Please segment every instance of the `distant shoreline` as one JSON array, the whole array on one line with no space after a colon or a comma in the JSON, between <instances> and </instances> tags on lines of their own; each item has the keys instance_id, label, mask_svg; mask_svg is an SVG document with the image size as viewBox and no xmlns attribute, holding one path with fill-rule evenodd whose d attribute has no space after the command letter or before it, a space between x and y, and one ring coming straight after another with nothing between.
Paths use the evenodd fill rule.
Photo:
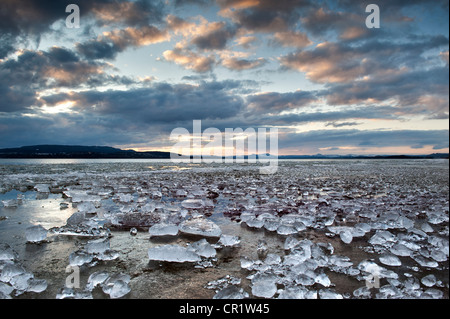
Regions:
<instances>
[{"instance_id":1,"label":"distant shoreline","mask_svg":"<svg viewBox=\"0 0 450 319\"><path fill-rule=\"evenodd\" d=\"M15 159L171 159L172 153L168 152L151 151L147 152L139 152L132 150L123 150L107 146L80 146L58 145L38 145L34 146L27 146L16 148L8 148L0 149L0 158ZM310 155L279 155L278 160L301 159L331 159L335 160L342 159L449 159L449 153L434 153L436 154L416 155L355 155L351 154L345 155L326 155L322 154ZM231 157L209 157L207 158L223 159ZM275 158L266 153L263 158ZM191 159L187 155L184 159ZM244 159L248 159L248 156L244 156ZM257 154L255 158L260 158Z\"/></svg>"}]
</instances>

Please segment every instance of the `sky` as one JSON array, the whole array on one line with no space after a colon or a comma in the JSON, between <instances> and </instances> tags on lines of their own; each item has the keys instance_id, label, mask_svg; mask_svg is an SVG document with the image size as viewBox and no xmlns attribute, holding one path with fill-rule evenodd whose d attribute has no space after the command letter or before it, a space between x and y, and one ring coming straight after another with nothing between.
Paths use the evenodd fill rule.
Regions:
<instances>
[{"instance_id":1,"label":"sky","mask_svg":"<svg viewBox=\"0 0 450 319\"><path fill-rule=\"evenodd\" d=\"M222 132L227 128L278 128L278 154L425 154L449 152L449 2L422 0L317 1L303 0L70 0L0 0L0 148L47 144L86 145L104 145L141 151L169 151L176 142L169 137L175 128L185 128L191 132L194 120L202 120L202 129L216 128ZM368 4L376 4L380 11L380 28L368 28L365 21L372 12L365 12ZM66 22L71 12L65 12L68 4L76 4L80 10L79 28L69 28Z\"/></svg>"}]
</instances>

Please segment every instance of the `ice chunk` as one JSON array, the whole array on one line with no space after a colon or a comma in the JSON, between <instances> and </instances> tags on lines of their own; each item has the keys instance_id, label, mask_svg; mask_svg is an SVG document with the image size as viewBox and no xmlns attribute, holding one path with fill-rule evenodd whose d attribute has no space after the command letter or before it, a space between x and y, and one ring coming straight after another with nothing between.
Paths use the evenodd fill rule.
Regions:
<instances>
[{"instance_id":1,"label":"ice chunk","mask_svg":"<svg viewBox=\"0 0 450 319\"><path fill-rule=\"evenodd\" d=\"M86 252L90 254L101 254L105 252L110 249L110 242L109 238L101 238L103 239L98 239L89 241L86 245L85 248Z\"/></svg>"},{"instance_id":2,"label":"ice chunk","mask_svg":"<svg viewBox=\"0 0 450 319\"><path fill-rule=\"evenodd\" d=\"M331 289L323 289L319 291L319 298L322 299L343 299L343 296L340 294Z\"/></svg>"},{"instance_id":3,"label":"ice chunk","mask_svg":"<svg viewBox=\"0 0 450 319\"><path fill-rule=\"evenodd\" d=\"M294 237L287 237L284 244L284 249L286 250L290 250L295 247L300 243L300 241Z\"/></svg>"},{"instance_id":4,"label":"ice chunk","mask_svg":"<svg viewBox=\"0 0 450 319\"><path fill-rule=\"evenodd\" d=\"M371 290L367 287L362 287L353 291L353 295L357 298L365 299L369 299L372 297L371 292Z\"/></svg>"},{"instance_id":5,"label":"ice chunk","mask_svg":"<svg viewBox=\"0 0 450 319\"><path fill-rule=\"evenodd\" d=\"M303 287L297 286L290 286L292 287L287 287L283 290L281 292L278 297L278 299L307 299L307 297L309 290Z\"/></svg>"},{"instance_id":6,"label":"ice chunk","mask_svg":"<svg viewBox=\"0 0 450 319\"><path fill-rule=\"evenodd\" d=\"M298 274L296 278L295 277L295 282L303 286L311 286L315 284L315 279L312 277L315 277L313 272L309 271L305 272L307 273L302 273Z\"/></svg>"},{"instance_id":7,"label":"ice chunk","mask_svg":"<svg viewBox=\"0 0 450 319\"><path fill-rule=\"evenodd\" d=\"M192 244L187 248L187 249L194 252L195 253L202 257L208 258L212 258L216 257L216 251L213 246L206 241L206 239L202 239Z\"/></svg>"},{"instance_id":8,"label":"ice chunk","mask_svg":"<svg viewBox=\"0 0 450 319\"><path fill-rule=\"evenodd\" d=\"M219 245L217 246L228 247L235 247L239 245L240 245L240 238L237 236L228 235L222 234L217 244Z\"/></svg>"},{"instance_id":9,"label":"ice chunk","mask_svg":"<svg viewBox=\"0 0 450 319\"><path fill-rule=\"evenodd\" d=\"M179 229L177 225L173 224L159 223L160 224L156 224L149 228L149 231L150 237L154 237L173 236L177 236L179 231Z\"/></svg>"},{"instance_id":10,"label":"ice chunk","mask_svg":"<svg viewBox=\"0 0 450 319\"><path fill-rule=\"evenodd\" d=\"M148 252L149 260L181 263L188 262L197 262L201 261L200 256L196 253L181 246L175 245L165 245L161 246L149 248Z\"/></svg>"},{"instance_id":11,"label":"ice chunk","mask_svg":"<svg viewBox=\"0 0 450 319\"><path fill-rule=\"evenodd\" d=\"M241 279L233 276L227 275L225 277L218 279L217 280L208 282L208 283L205 287L205 288L210 289L222 289L227 287L231 285L238 285L241 283Z\"/></svg>"},{"instance_id":12,"label":"ice chunk","mask_svg":"<svg viewBox=\"0 0 450 319\"><path fill-rule=\"evenodd\" d=\"M113 299L117 299L123 297L128 294L131 290L131 289L127 283L121 280L116 280L113 285L109 291L110 298Z\"/></svg>"},{"instance_id":13,"label":"ice chunk","mask_svg":"<svg viewBox=\"0 0 450 319\"><path fill-rule=\"evenodd\" d=\"M367 233L371 231L371 226L369 224L365 223L359 223L355 225L355 229L357 229L363 231L365 233Z\"/></svg>"},{"instance_id":14,"label":"ice chunk","mask_svg":"<svg viewBox=\"0 0 450 319\"><path fill-rule=\"evenodd\" d=\"M248 293L246 293L243 289L233 285L225 288L221 290L213 296L213 299L244 299L249 297Z\"/></svg>"},{"instance_id":15,"label":"ice chunk","mask_svg":"<svg viewBox=\"0 0 450 319\"><path fill-rule=\"evenodd\" d=\"M187 209L201 209L205 207L205 204L203 200L199 199L188 199L181 202L181 206Z\"/></svg>"},{"instance_id":16,"label":"ice chunk","mask_svg":"<svg viewBox=\"0 0 450 319\"><path fill-rule=\"evenodd\" d=\"M251 270L253 266L255 263L255 261L250 259L249 258L245 256L241 256L240 260L241 268Z\"/></svg>"},{"instance_id":17,"label":"ice chunk","mask_svg":"<svg viewBox=\"0 0 450 319\"><path fill-rule=\"evenodd\" d=\"M14 264L5 264L1 272L0 279L0 281L7 283L10 282L13 277L26 273L26 271L22 266Z\"/></svg>"},{"instance_id":18,"label":"ice chunk","mask_svg":"<svg viewBox=\"0 0 450 319\"><path fill-rule=\"evenodd\" d=\"M436 261L439 262L443 262L447 261L448 257L445 253L440 250L436 249L432 249L430 253L430 257Z\"/></svg>"},{"instance_id":19,"label":"ice chunk","mask_svg":"<svg viewBox=\"0 0 450 319\"><path fill-rule=\"evenodd\" d=\"M196 218L185 221L180 224L179 228L181 232L190 235L196 235L205 237L220 238L222 233L220 228L213 222L201 216Z\"/></svg>"},{"instance_id":20,"label":"ice chunk","mask_svg":"<svg viewBox=\"0 0 450 319\"><path fill-rule=\"evenodd\" d=\"M15 260L18 256L16 252L7 244L0 243L0 261L11 261Z\"/></svg>"},{"instance_id":21,"label":"ice chunk","mask_svg":"<svg viewBox=\"0 0 450 319\"><path fill-rule=\"evenodd\" d=\"M52 185L46 184L38 184L34 186L34 189L38 192L45 193L49 193L50 191L50 186Z\"/></svg>"},{"instance_id":22,"label":"ice chunk","mask_svg":"<svg viewBox=\"0 0 450 319\"><path fill-rule=\"evenodd\" d=\"M428 259L422 256L418 255L413 255L412 258L413 259L420 265L423 267L434 268L438 267L438 263L436 261Z\"/></svg>"},{"instance_id":23,"label":"ice chunk","mask_svg":"<svg viewBox=\"0 0 450 319\"><path fill-rule=\"evenodd\" d=\"M325 287L329 287L331 286L331 282L329 278L325 273L320 273L322 274L316 275L314 279L316 283L320 284Z\"/></svg>"},{"instance_id":24,"label":"ice chunk","mask_svg":"<svg viewBox=\"0 0 450 319\"><path fill-rule=\"evenodd\" d=\"M292 225L288 225L282 224L277 228L277 234L286 236L290 235L295 234L298 232L296 228Z\"/></svg>"},{"instance_id":25,"label":"ice chunk","mask_svg":"<svg viewBox=\"0 0 450 319\"><path fill-rule=\"evenodd\" d=\"M264 228L268 230L269 231L276 231L280 225L280 222L277 220L271 220L268 219L264 220Z\"/></svg>"},{"instance_id":26,"label":"ice chunk","mask_svg":"<svg viewBox=\"0 0 450 319\"><path fill-rule=\"evenodd\" d=\"M84 212L76 212L73 214L67 220L67 225L73 225L71 226L78 225L84 222L86 217Z\"/></svg>"},{"instance_id":27,"label":"ice chunk","mask_svg":"<svg viewBox=\"0 0 450 319\"><path fill-rule=\"evenodd\" d=\"M277 278L274 274L261 273L257 273L252 280L252 294L256 297L268 298L272 298L275 294L277 292L277 288L276 284Z\"/></svg>"},{"instance_id":28,"label":"ice chunk","mask_svg":"<svg viewBox=\"0 0 450 319\"><path fill-rule=\"evenodd\" d=\"M97 208L95 206L93 202L84 202L77 204L77 207L78 211L87 214L94 214L97 212Z\"/></svg>"},{"instance_id":29,"label":"ice chunk","mask_svg":"<svg viewBox=\"0 0 450 319\"><path fill-rule=\"evenodd\" d=\"M409 248L404 245L399 243L394 245L390 248L390 252L395 255L400 256L410 256L412 252Z\"/></svg>"},{"instance_id":30,"label":"ice chunk","mask_svg":"<svg viewBox=\"0 0 450 319\"><path fill-rule=\"evenodd\" d=\"M27 242L32 243L37 243L41 242L45 240L47 236L47 231L45 228L40 225L35 225L37 226L32 226L27 228L26 231L26 236Z\"/></svg>"},{"instance_id":31,"label":"ice chunk","mask_svg":"<svg viewBox=\"0 0 450 319\"><path fill-rule=\"evenodd\" d=\"M121 298L128 294L131 290L129 286L130 276L123 273L118 273L120 274L115 274L109 277L104 283L102 287L103 292L110 295L110 299L116 299Z\"/></svg>"},{"instance_id":32,"label":"ice chunk","mask_svg":"<svg viewBox=\"0 0 450 319\"><path fill-rule=\"evenodd\" d=\"M429 288L431 289L427 289L421 296L421 298L440 299L442 299L444 295L442 291L438 290L439 289Z\"/></svg>"},{"instance_id":33,"label":"ice chunk","mask_svg":"<svg viewBox=\"0 0 450 319\"><path fill-rule=\"evenodd\" d=\"M15 289L21 292L23 292L27 291L28 287L28 280L34 278L34 274L28 272L24 272L17 275L13 276L9 282Z\"/></svg>"},{"instance_id":34,"label":"ice chunk","mask_svg":"<svg viewBox=\"0 0 450 319\"><path fill-rule=\"evenodd\" d=\"M18 207L19 203L20 202L16 199L11 199L9 200L2 200L2 203L5 208L14 208Z\"/></svg>"},{"instance_id":35,"label":"ice chunk","mask_svg":"<svg viewBox=\"0 0 450 319\"><path fill-rule=\"evenodd\" d=\"M109 277L110 276L108 272L104 271L93 272L89 277L88 280L86 287L87 290L92 291L95 287L99 286L105 282Z\"/></svg>"},{"instance_id":36,"label":"ice chunk","mask_svg":"<svg viewBox=\"0 0 450 319\"><path fill-rule=\"evenodd\" d=\"M258 258L263 259L267 256L268 250L267 243L263 240L258 240L257 249Z\"/></svg>"},{"instance_id":37,"label":"ice chunk","mask_svg":"<svg viewBox=\"0 0 450 319\"><path fill-rule=\"evenodd\" d=\"M262 220L260 220L254 217L249 217L245 222L246 225L251 228L255 228L258 229L263 227L264 225L264 221Z\"/></svg>"},{"instance_id":38,"label":"ice chunk","mask_svg":"<svg viewBox=\"0 0 450 319\"><path fill-rule=\"evenodd\" d=\"M340 238L344 243L349 244L352 242L353 238L352 232L349 230L345 230L341 232L340 233Z\"/></svg>"},{"instance_id":39,"label":"ice chunk","mask_svg":"<svg viewBox=\"0 0 450 319\"><path fill-rule=\"evenodd\" d=\"M375 245L384 245L387 243L396 241L395 240L395 235L394 235L388 231L378 230L377 231L374 235L373 235L369 241L370 244Z\"/></svg>"},{"instance_id":40,"label":"ice chunk","mask_svg":"<svg viewBox=\"0 0 450 319\"><path fill-rule=\"evenodd\" d=\"M28 283L27 292L41 293L42 292L46 290L48 286L47 281L44 279L38 279L30 278L29 280L28 278Z\"/></svg>"},{"instance_id":41,"label":"ice chunk","mask_svg":"<svg viewBox=\"0 0 450 319\"><path fill-rule=\"evenodd\" d=\"M1 300L1 296L2 292L5 296L9 296L10 294L14 289L13 287L4 283L1 283L0 281L0 298Z\"/></svg>"},{"instance_id":42,"label":"ice chunk","mask_svg":"<svg viewBox=\"0 0 450 319\"><path fill-rule=\"evenodd\" d=\"M400 216L397 221L400 227L398 228L401 228L410 229L414 227L414 221L406 217L402 216Z\"/></svg>"},{"instance_id":43,"label":"ice chunk","mask_svg":"<svg viewBox=\"0 0 450 319\"><path fill-rule=\"evenodd\" d=\"M426 233L432 233L434 230L428 223L424 222L421 226L421 230L425 232Z\"/></svg>"},{"instance_id":44,"label":"ice chunk","mask_svg":"<svg viewBox=\"0 0 450 319\"><path fill-rule=\"evenodd\" d=\"M69 256L69 264L72 266L81 266L85 264L89 263L93 260L94 256L83 251L77 251L72 253Z\"/></svg>"},{"instance_id":45,"label":"ice chunk","mask_svg":"<svg viewBox=\"0 0 450 319\"><path fill-rule=\"evenodd\" d=\"M432 286L436 285L437 281L436 277L432 274L431 274L422 278L421 281L422 284L427 287L434 287Z\"/></svg>"},{"instance_id":46,"label":"ice chunk","mask_svg":"<svg viewBox=\"0 0 450 319\"><path fill-rule=\"evenodd\" d=\"M401 264L402 264L400 260L397 256L388 254L385 254L381 256L380 255L379 259L382 264L390 266L401 266Z\"/></svg>"}]
</instances>

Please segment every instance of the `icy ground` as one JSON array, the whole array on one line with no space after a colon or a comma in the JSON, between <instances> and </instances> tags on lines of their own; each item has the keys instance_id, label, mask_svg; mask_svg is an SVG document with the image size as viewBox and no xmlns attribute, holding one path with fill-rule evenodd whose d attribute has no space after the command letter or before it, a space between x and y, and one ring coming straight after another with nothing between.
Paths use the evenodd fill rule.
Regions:
<instances>
[{"instance_id":1,"label":"icy ground","mask_svg":"<svg viewBox=\"0 0 450 319\"><path fill-rule=\"evenodd\" d=\"M281 161L276 175L261 175L256 164L186 164L131 162L112 163L0 165L0 298L309 298L313 299L386 298L448 298L449 280L449 160L329 160L325 161Z\"/></svg>"}]
</instances>

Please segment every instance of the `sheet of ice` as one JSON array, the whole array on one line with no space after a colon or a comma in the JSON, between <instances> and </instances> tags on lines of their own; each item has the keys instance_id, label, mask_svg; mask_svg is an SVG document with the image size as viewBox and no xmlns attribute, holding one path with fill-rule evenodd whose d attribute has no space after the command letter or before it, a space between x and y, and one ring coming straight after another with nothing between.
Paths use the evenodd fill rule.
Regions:
<instances>
[{"instance_id":1,"label":"sheet of ice","mask_svg":"<svg viewBox=\"0 0 450 319\"><path fill-rule=\"evenodd\" d=\"M47 237L47 230L43 227L40 225L37 225L26 228L26 236L27 242L32 243L38 243L44 241Z\"/></svg>"},{"instance_id":2,"label":"sheet of ice","mask_svg":"<svg viewBox=\"0 0 450 319\"><path fill-rule=\"evenodd\" d=\"M401 266L402 264L400 260L397 256L389 254L384 254L379 257L380 262L385 265L392 266Z\"/></svg>"},{"instance_id":3,"label":"sheet of ice","mask_svg":"<svg viewBox=\"0 0 450 319\"><path fill-rule=\"evenodd\" d=\"M39 279L31 278L32 279L29 279L27 285L28 283L27 292L29 292L40 293L46 290L48 286L48 284L46 280L44 279Z\"/></svg>"},{"instance_id":4,"label":"sheet of ice","mask_svg":"<svg viewBox=\"0 0 450 319\"><path fill-rule=\"evenodd\" d=\"M311 291L304 287L298 286L290 286L292 287L287 287L281 291L278 297L278 299L297 299L295 300L304 299L317 299L317 293Z\"/></svg>"},{"instance_id":5,"label":"sheet of ice","mask_svg":"<svg viewBox=\"0 0 450 319\"><path fill-rule=\"evenodd\" d=\"M413 253L412 252L409 248L404 245L400 243L396 244L395 244L390 248L390 252L395 255L400 256L409 256Z\"/></svg>"},{"instance_id":6,"label":"sheet of ice","mask_svg":"<svg viewBox=\"0 0 450 319\"><path fill-rule=\"evenodd\" d=\"M90 291L91 291L96 287L101 286L110 276L108 272L104 271L99 271L92 273L89 277L86 285L86 289Z\"/></svg>"},{"instance_id":7,"label":"sheet of ice","mask_svg":"<svg viewBox=\"0 0 450 319\"><path fill-rule=\"evenodd\" d=\"M21 294L26 291L27 291L28 287L28 283L29 279L33 279L34 277L33 273L27 272L23 272L23 273L13 276L9 282L12 286L16 289L16 294ZM18 290L19 293L17 293Z\"/></svg>"},{"instance_id":8,"label":"sheet of ice","mask_svg":"<svg viewBox=\"0 0 450 319\"><path fill-rule=\"evenodd\" d=\"M131 279L131 278L128 274L122 273L115 273L110 276L104 281L102 285L102 289L104 293L109 294L111 293L113 288L118 281L120 283L119 284L116 288L117 292L115 293L115 297L119 299L120 292L124 292L127 290L124 284L128 285Z\"/></svg>"},{"instance_id":9,"label":"sheet of ice","mask_svg":"<svg viewBox=\"0 0 450 319\"><path fill-rule=\"evenodd\" d=\"M277 228L277 234L280 235L286 236L295 234L298 232L296 228L292 225L288 225L282 224Z\"/></svg>"},{"instance_id":10,"label":"sheet of ice","mask_svg":"<svg viewBox=\"0 0 450 319\"><path fill-rule=\"evenodd\" d=\"M217 246L220 247L235 247L239 246L241 241L239 236L234 236L230 235L222 234L217 243Z\"/></svg>"},{"instance_id":11,"label":"sheet of ice","mask_svg":"<svg viewBox=\"0 0 450 319\"><path fill-rule=\"evenodd\" d=\"M79 250L74 252L69 255L69 264L72 266L82 266L82 265L90 263L94 258L95 257L91 254L88 254L87 252Z\"/></svg>"},{"instance_id":12,"label":"sheet of ice","mask_svg":"<svg viewBox=\"0 0 450 319\"><path fill-rule=\"evenodd\" d=\"M156 237L173 236L177 236L179 232L179 230L178 226L174 224L159 223L150 227L149 230L150 237Z\"/></svg>"},{"instance_id":13,"label":"sheet of ice","mask_svg":"<svg viewBox=\"0 0 450 319\"><path fill-rule=\"evenodd\" d=\"M181 202L181 206L187 209L201 209L205 207L205 203L203 200L199 199L188 199Z\"/></svg>"},{"instance_id":14,"label":"sheet of ice","mask_svg":"<svg viewBox=\"0 0 450 319\"><path fill-rule=\"evenodd\" d=\"M177 245L162 245L164 246L153 247L148 249L149 260L154 261L174 262L178 263L191 262L198 262L202 260L199 255L191 250L188 250L187 248Z\"/></svg>"},{"instance_id":15,"label":"sheet of ice","mask_svg":"<svg viewBox=\"0 0 450 319\"><path fill-rule=\"evenodd\" d=\"M275 294L277 292L277 288L276 284L277 280L276 276L272 274L258 273L252 279L252 292L253 296L257 297L268 298L272 298Z\"/></svg>"},{"instance_id":16,"label":"sheet of ice","mask_svg":"<svg viewBox=\"0 0 450 319\"><path fill-rule=\"evenodd\" d=\"M436 285L437 281L437 280L435 276L436 275L430 274L421 279L421 283L427 287L432 287Z\"/></svg>"},{"instance_id":17,"label":"sheet of ice","mask_svg":"<svg viewBox=\"0 0 450 319\"><path fill-rule=\"evenodd\" d=\"M188 250L193 252L198 255L205 258L215 258L216 256L216 251L212 245L208 243L207 239L202 239L198 241L191 244L187 247Z\"/></svg>"},{"instance_id":18,"label":"sheet of ice","mask_svg":"<svg viewBox=\"0 0 450 319\"><path fill-rule=\"evenodd\" d=\"M4 207L9 208L17 208L19 204L19 201L16 199L10 199L8 200L2 200L2 203Z\"/></svg>"},{"instance_id":19,"label":"sheet of ice","mask_svg":"<svg viewBox=\"0 0 450 319\"><path fill-rule=\"evenodd\" d=\"M222 289L213 296L213 299L245 299L249 297L248 293L246 293L243 289L233 285Z\"/></svg>"},{"instance_id":20,"label":"sheet of ice","mask_svg":"<svg viewBox=\"0 0 450 319\"><path fill-rule=\"evenodd\" d=\"M201 216L194 218L185 221L180 224L179 227L180 232L184 233L184 234L201 236L205 237L220 238L222 232L219 226L213 222Z\"/></svg>"},{"instance_id":21,"label":"sheet of ice","mask_svg":"<svg viewBox=\"0 0 450 319\"><path fill-rule=\"evenodd\" d=\"M131 288L129 287L128 283L122 280L115 280L111 287L110 284L107 289L103 289L104 292L109 294L111 299L116 299L121 298L125 296L129 293L131 292Z\"/></svg>"},{"instance_id":22,"label":"sheet of ice","mask_svg":"<svg viewBox=\"0 0 450 319\"><path fill-rule=\"evenodd\" d=\"M17 253L7 244L3 243L0 243L0 261L13 261L17 259L18 257Z\"/></svg>"},{"instance_id":23,"label":"sheet of ice","mask_svg":"<svg viewBox=\"0 0 450 319\"><path fill-rule=\"evenodd\" d=\"M2 295L3 293L4 299L10 299L11 297L10 295L11 293L14 289L15 288L7 284L0 282L0 299L2 299Z\"/></svg>"},{"instance_id":24,"label":"sheet of ice","mask_svg":"<svg viewBox=\"0 0 450 319\"><path fill-rule=\"evenodd\" d=\"M343 299L343 295L342 295L331 289L321 289L323 290L319 290L319 299Z\"/></svg>"},{"instance_id":25,"label":"sheet of ice","mask_svg":"<svg viewBox=\"0 0 450 319\"><path fill-rule=\"evenodd\" d=\"M7 263L9 264L4 265L0 275L0 281L7 283L9 283L13 277L26 273L26 271L22 266L15 264L11 264Z\"/></svg>"},{"instance_id":26,"label":"sheet of ice","mask_svg":"<svg viewBox=\"0 0 450 319\"><path fill-rule=\"evenodd\" d=\"M258 229L263 227L264 225L264 221L256 218L257 217L251 217L246 220L245 219L245 223L248 227Z\"/></svg>"},{"instance_id":27,"label":"sheet of ice","mask_svg":"<svg viewBox=\"0 0 450 319\"><path fill-rule=\"evenodd\" d=\"M349 244L351 243L353 239L353 235L351 231L349 230L344 230L340 232L340 238L344 243Z\"/></svg>"},{"instance_id":28,"label":"sheet of ice","mask_svg":"<svg viewBox=\"0 0 450 319\"><path fill-rule=\"evenodd\" d=\"M92 240L88 241L85 246L85 249L88 254L100 254L104 253L109 250L110 250L110 242L109 238L99 238L101 239Z\"/></svg>"}]
</instances>

